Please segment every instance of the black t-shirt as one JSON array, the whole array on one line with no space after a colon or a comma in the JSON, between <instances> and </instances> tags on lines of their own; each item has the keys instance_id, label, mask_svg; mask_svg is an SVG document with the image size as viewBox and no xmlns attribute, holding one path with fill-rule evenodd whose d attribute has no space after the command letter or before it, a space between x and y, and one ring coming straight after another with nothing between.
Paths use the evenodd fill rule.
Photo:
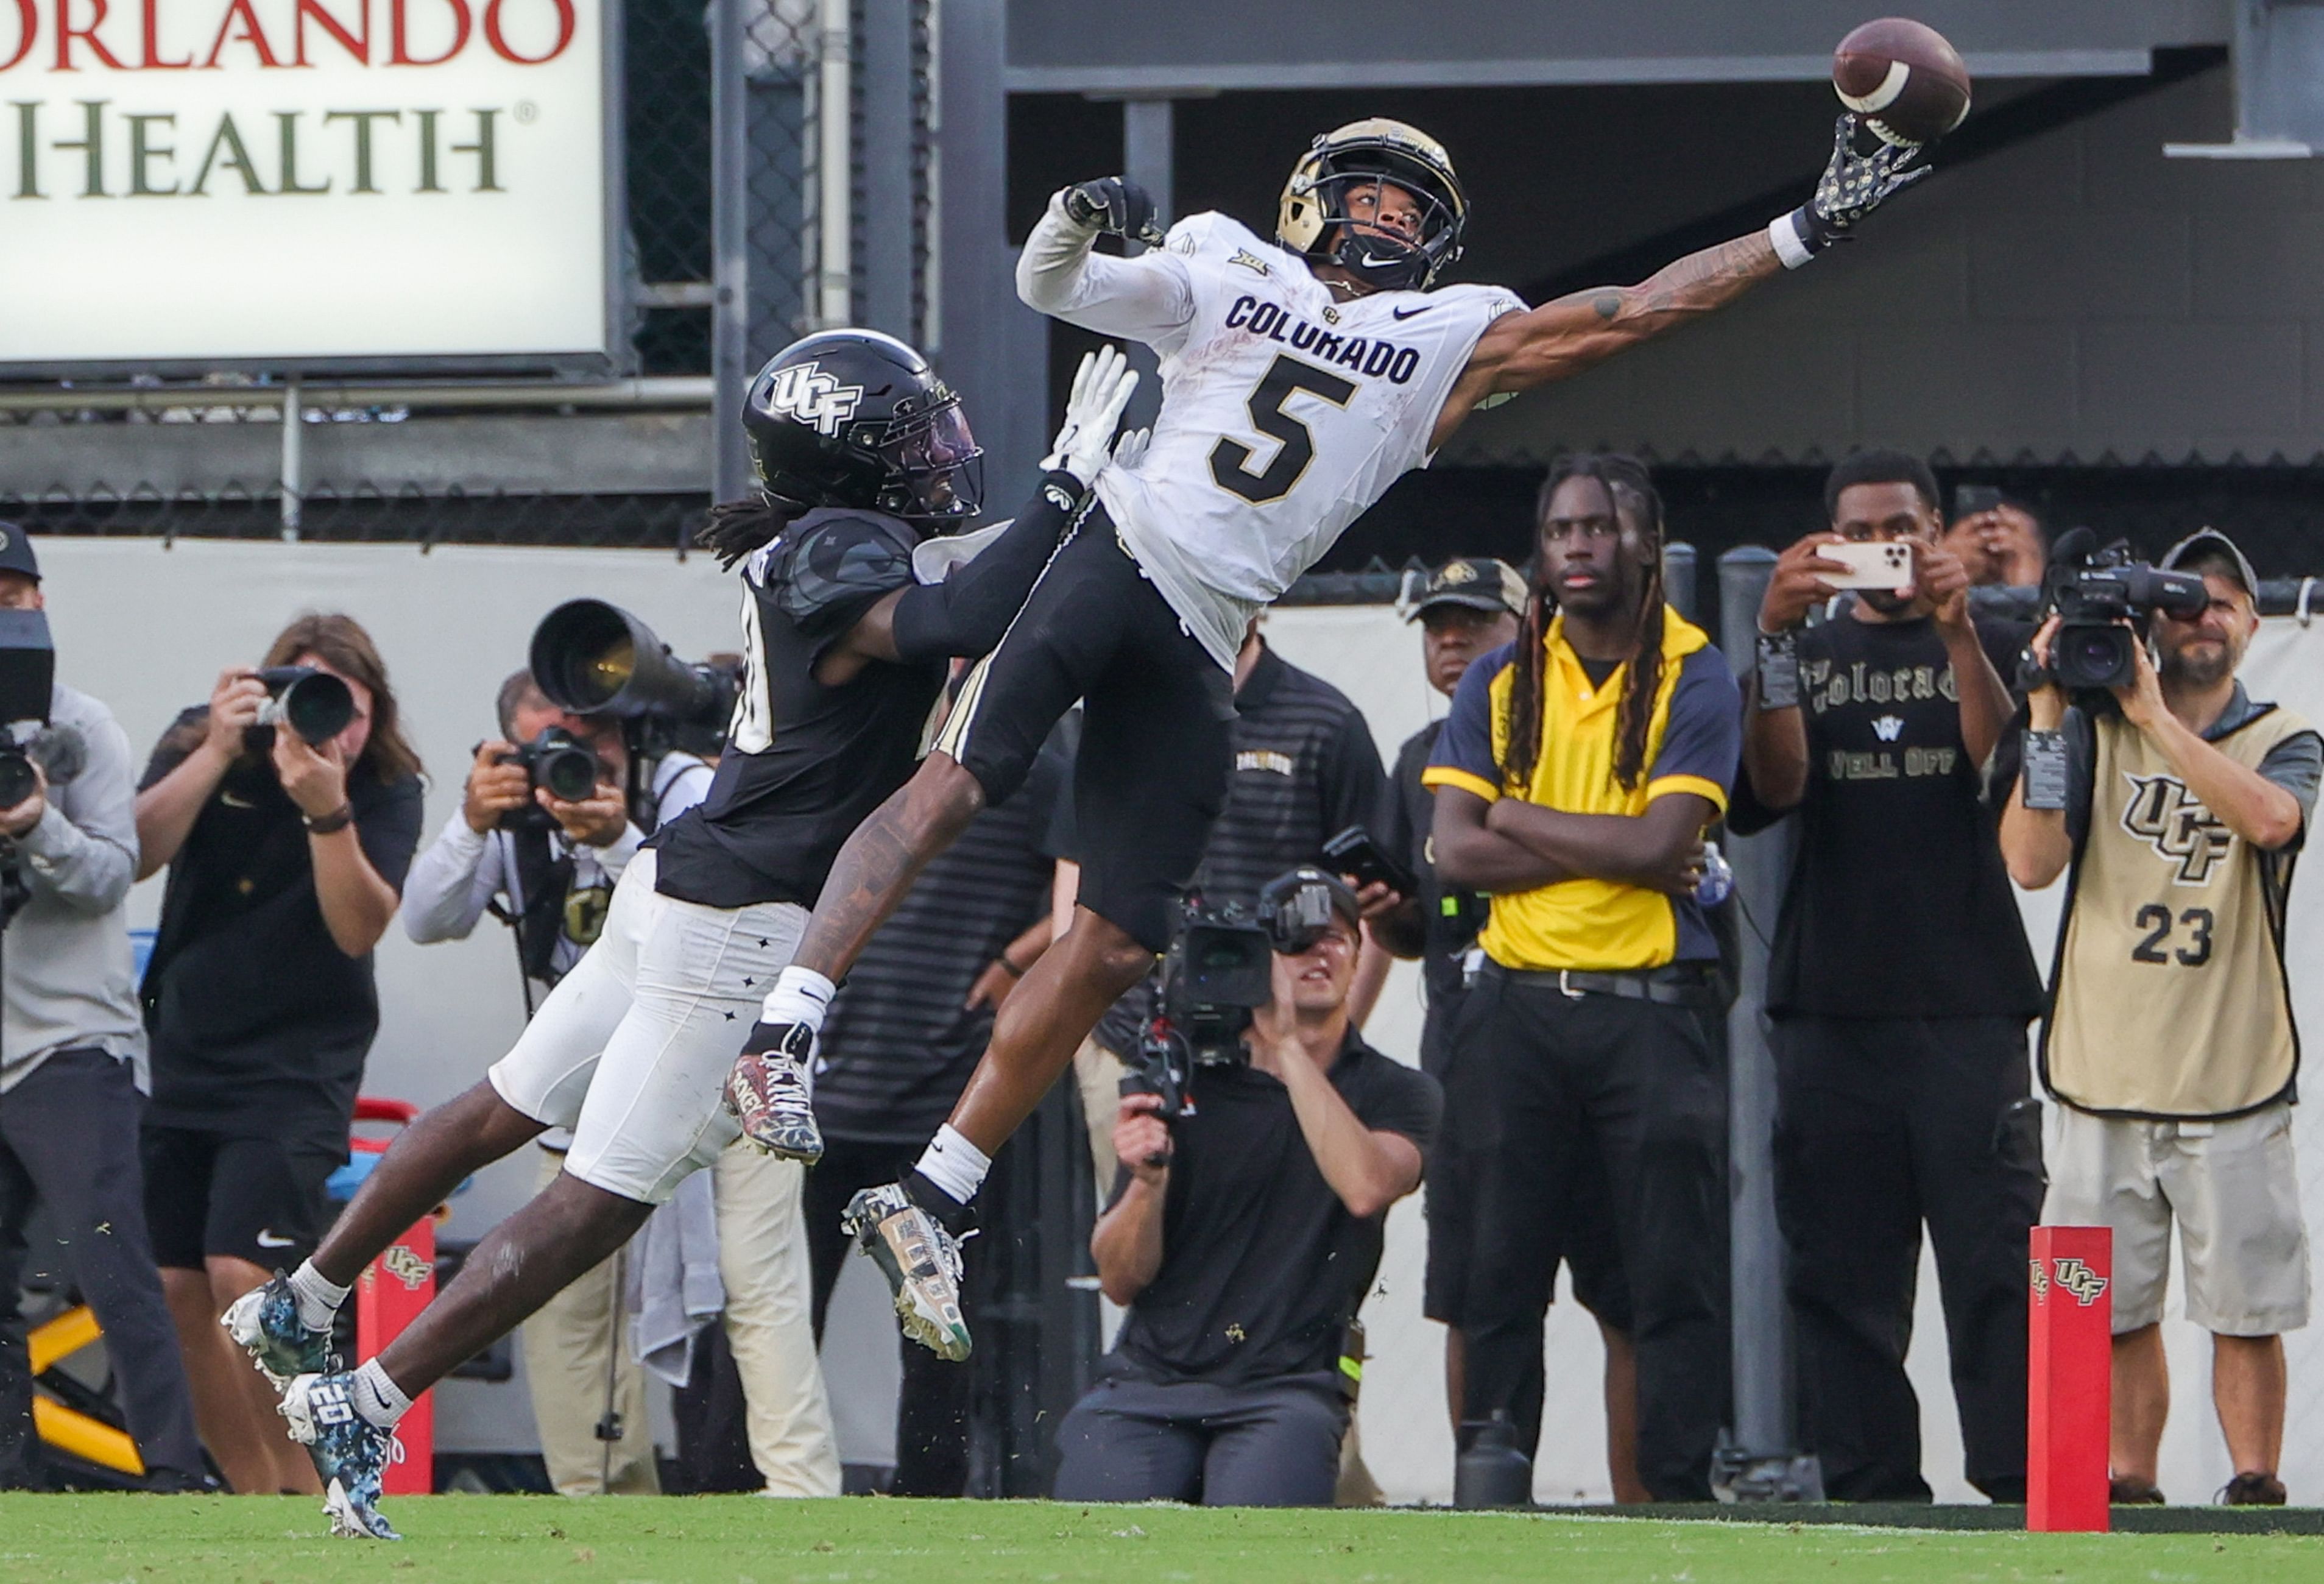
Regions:
<instances>
[{"instance_id":1,"label":"black t-shirt","mask_svg":"<svg viewBox=\"0 0 2324 1584\"><path fill-rule=\"evenodd\" d=\"M1339 689L1264 649L1234 698L1238 714L1231 729L1233 765L1227 802L1209 837L1194 885L1208 905L1255 904L1259 888L1296 865L1322 861L1323 843L1351 824L1377 832L1386 785L1377 747L1362 714ZM1149 979L1111 1008L1097 1027L1099 1043L1119 1053L1134 1047L1149 1010L1156 980Z\"/></svg>"},{"instance_id":2,"label":"black t-shirt","mask_svg":"<svg viewBox=\"0 0 2324 1584\"><path fill-rule=\"evenodd\" d=\"M1953 672L1932 619L1876 624L1845 615L1798 634L1800 687L1808 733L1808 780L1799 810L1800 844L1775 930L1767 1002L1770 1012L1849 1018L2034 1017L2044 995L1998 846L1997 813L1981 797L1981 766L1970 763L1963 744ZM2005 680L2012 677L2027 630L2020 623L1979 619L1976 624L1985 650ZM1739 796L1734 824L1748 831L1766 816Z\"/></svg>"},{"instance_id":3,"label":"black t-shirt","mask_svg":"<svg viewBox=\"0 0 2324 1584\"><path fill-rule=\"evenodd\" d=\"M729 741L706 797L649 841L659 852L657 890L687 901L725 909L776 901L813 907L837 852L859 824L912 774L925 723L944 682L945 662L870 663L838 686L825 686L812 675L817 660L883 595L914 584L910 556L920 537L899 520L862 511L825 509L806 513L746 563L746 672Z\"/></svg>"},{"instance_id":4,"label":"black t-shirt","mask_svg":"<svg viewBox=\"0 0 2324 1584\"><path fill-rule=\"evenodd\" d=\"M373 956L349 958L331 940L315 889L309 843L298 807L281 789L270 760L244 757L235 763L198 815L170 869L155 945L142 987L152 1049L151 1122L244 1137L278 1137L302 1147L345 1153L349 1119L379 1014ZM385 784L360 765L346 778L358 840L369 864L399 893L422 830L422 785L416 774ZM157 746L140 785L141 791L166 777L199 744L207 729L207 706L183 712Z\"/></svg>"},{"instance_id":5,"label":"black t-shirt","mask_svg":"<svg viewBox=\"0 0 2324 1584\"><path fill-rule=\"evenodd\" d=\"M1246 1066L1201 1068L1194 1082L1198 1113L1174 1125L1174 1156L1163 1209L1163 1255L1156 1278L1132 1301L1117 1342L1118 1368L1148 1378L1240 1384L1333 1368L1342 1324L1359 1307L1382 1257L1384 1214L1359 1220L1326 1183L1299 1128L1287 1091L1277 1079ZM1435 1081L1370 1048L1352 1032L1329 1078L1366 1128L1404 1135L1427 1156L1443 1103ZM1126 1168L1115 1185L1118 1201L1130 1181Z\"/></svg>"},{"instance_id":6,"label":"black t-shirt","mask_svg":"<svg viewBox=\"0 0 2324 1584\"><path fill-rule=\"evenodd\" d=\"M1434 793L1421 781L1444 723L1440 719L1423 727L1401 745L1389 784L1389 795L1379 840L1388 852L1399 854L1416 877L1423 928L1422 971L1432 1008L1457 996L1462 987L1463 960L1488 916L1489 901L1472 891L1445 889L1433 862Z\"/></svg>"},{"instance_id":7,"label":"black t-shirt","mask_svg":"<svg viewBox=\"0 0 2324 1584\"><path fill-rule=\"evenodd\" d=\"M989 1041L993 1019L990 1008L971 1010L964 1004L977 978L1019 935L1047 911L1056 865L1047 836L1065 762L1052 736L1022 786L1007 801L982 810L954 843L930 863L891 917L873 935L835 999L822 1033L821 1050L831 1064L816 1082L815 1107L825 1136L853 1141L915 1145L926 1140L947 1117Z\"/></svg>"}]
</instances>

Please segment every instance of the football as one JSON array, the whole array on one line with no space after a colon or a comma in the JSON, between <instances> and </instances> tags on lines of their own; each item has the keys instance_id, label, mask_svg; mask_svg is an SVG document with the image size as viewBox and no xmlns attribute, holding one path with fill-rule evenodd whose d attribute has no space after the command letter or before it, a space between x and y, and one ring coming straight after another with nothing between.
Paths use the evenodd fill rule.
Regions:
<instances>
[{"instance_id":1,"label":"football","mask_svg":"<svg viewBox=\"0 0 2324 1584\"><path fill-rule=\"evenodd\" d=\"M1894 143L1916 144L1932 142L1957 128L1970 108L1971 79L1959 54L1941 33L1916 20L1892 17L1868 22L1849 32L1835 51L1831 78L1841 103L1862 115L1875 134Z\"/></svg>"}]
</instances>

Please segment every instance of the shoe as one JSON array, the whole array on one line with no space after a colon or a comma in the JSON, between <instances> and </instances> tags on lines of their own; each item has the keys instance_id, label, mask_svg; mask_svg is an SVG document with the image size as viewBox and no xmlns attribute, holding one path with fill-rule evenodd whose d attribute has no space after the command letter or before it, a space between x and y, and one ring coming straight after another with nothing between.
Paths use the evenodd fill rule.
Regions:
<instances>
[{"instance_id":1,"label":"shoe","mask_svg":"<svg viewBox=\"0 0 2324 1584\"><path fill-rule=\"evenodd\" d=\"M331 1366L331 1331L310 1328L302 1319L287 1277L279 1272L263 1285L233 1302L221 1320L235 1341L245 1350L279 1391L298 1376L325 1373Z\"/></svg>"},{"instance_id":2,"label":"shoe","mask_svg":"<svg viewBox=\"0 0 2324 1584\"><path fill-rule=\"evenodd\" d=\"M2219 1499L2227 1506L2282 1506L2287 1504L2288 1495L2285 1485L2272 1473L2262 1471L2248 1471L2236 1474L2224 1488Z\"/></svg>"},{"instance_id":3,"label":"shoe","mask_svg":"<svg viewBox=\"0 0 2324 1584\"><path fill-rule=\"evenodd\" d=\"M843 1228L881 1268L894 1294L894 1305L906 1334L948 1360L960 1362L970 1356L973 1342L959 1303L962 1263L958 1239L932 1214L912 1200L900 1183L858 1191L843 1214Z\"/></svg>"},{"instance_id":4,"label":"shoe","mask_svg":"<svg viewBox=\"0 0 2324 1584\"><path fill-rule=\"evenodd\" d=\"M384 1469L401 1453L392 1430L374 1425L361 1416L353 1401L354 1376L344 1373L299 1376L288 1385L279 1409L289 1423L290 1438L305 1445L326 1489L325 1509L334 1535L395 1541L402 1538L377 1509Z\"/></svg>"},{"instance_id":5,"label":"shoe","mask_svg":"<svg viewBox=\"0 0 2324 1584\"><path fill-rule=\"evenodd\" d=\"M2115 1477L2109 1479L2109 1504L2125 1506L2145 1505L2165 1505L2166 1497L2154 1483L2133 1478Z\"/></svg>"},{"instance_id":6,"label":"shoe","mask_svg":"<svg viewBox=\"0 0 2324 1584\"><path fill-rule=\"evenodd\" d=\"M724 1103L751 1141L773 1156L814 1165L825 1151L813 1108L809 1075L816 1041L814 1030L803 1024L770 1024L758 1023L726 1081Z\"/></svg>"}]
</instances>

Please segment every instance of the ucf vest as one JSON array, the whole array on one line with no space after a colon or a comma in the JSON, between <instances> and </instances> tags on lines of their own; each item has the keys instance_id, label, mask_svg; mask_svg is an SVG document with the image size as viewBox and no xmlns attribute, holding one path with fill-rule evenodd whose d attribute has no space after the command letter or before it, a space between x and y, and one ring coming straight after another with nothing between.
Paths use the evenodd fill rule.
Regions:
<instances>
[{"instance_id":1,"label":"ucf vest","mask_svg":"<svg viewBox=\"0 0 2324 1584\"><path fill-rule=\"evenodd\" d=\"M2283 928L2292 857L2255 852L2190 793L2163 757L2135 727L2116 717L2094 721L2096 752L2088 831L2078 852L2053 978L2054 998L2043 1044L2043 1079L2058 1099L2084 1110L2160 1118L2221 1118L2251 1110L2289 1093L2297 1071L2298 1045L2283 957ZM2270 707L2211 745L2255 770L2274 745L2310 727L2289 711Z\"/></svg>"}]
</instances>

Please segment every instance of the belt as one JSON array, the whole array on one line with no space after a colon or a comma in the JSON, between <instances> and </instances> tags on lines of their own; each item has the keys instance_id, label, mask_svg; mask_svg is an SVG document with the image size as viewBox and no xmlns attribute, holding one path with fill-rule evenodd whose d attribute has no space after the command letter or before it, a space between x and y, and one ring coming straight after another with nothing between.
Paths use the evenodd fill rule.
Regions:
<instances>
[{"instance_id":1,"label":"belt","mask_svg":"<svg viewBox=\"0 0 2324 1584\"><path fill-rule=\"evenodd\" d=\"M1702 1009L1720 1005L1720 991L1707 967L1674 964L1649 970L1632 971L1520 970L1489 962L1481 972L1500 975L1514 982L1536 988L1553 989L1571 999L1592 994Z\"/></svg>"}]
</instances>

